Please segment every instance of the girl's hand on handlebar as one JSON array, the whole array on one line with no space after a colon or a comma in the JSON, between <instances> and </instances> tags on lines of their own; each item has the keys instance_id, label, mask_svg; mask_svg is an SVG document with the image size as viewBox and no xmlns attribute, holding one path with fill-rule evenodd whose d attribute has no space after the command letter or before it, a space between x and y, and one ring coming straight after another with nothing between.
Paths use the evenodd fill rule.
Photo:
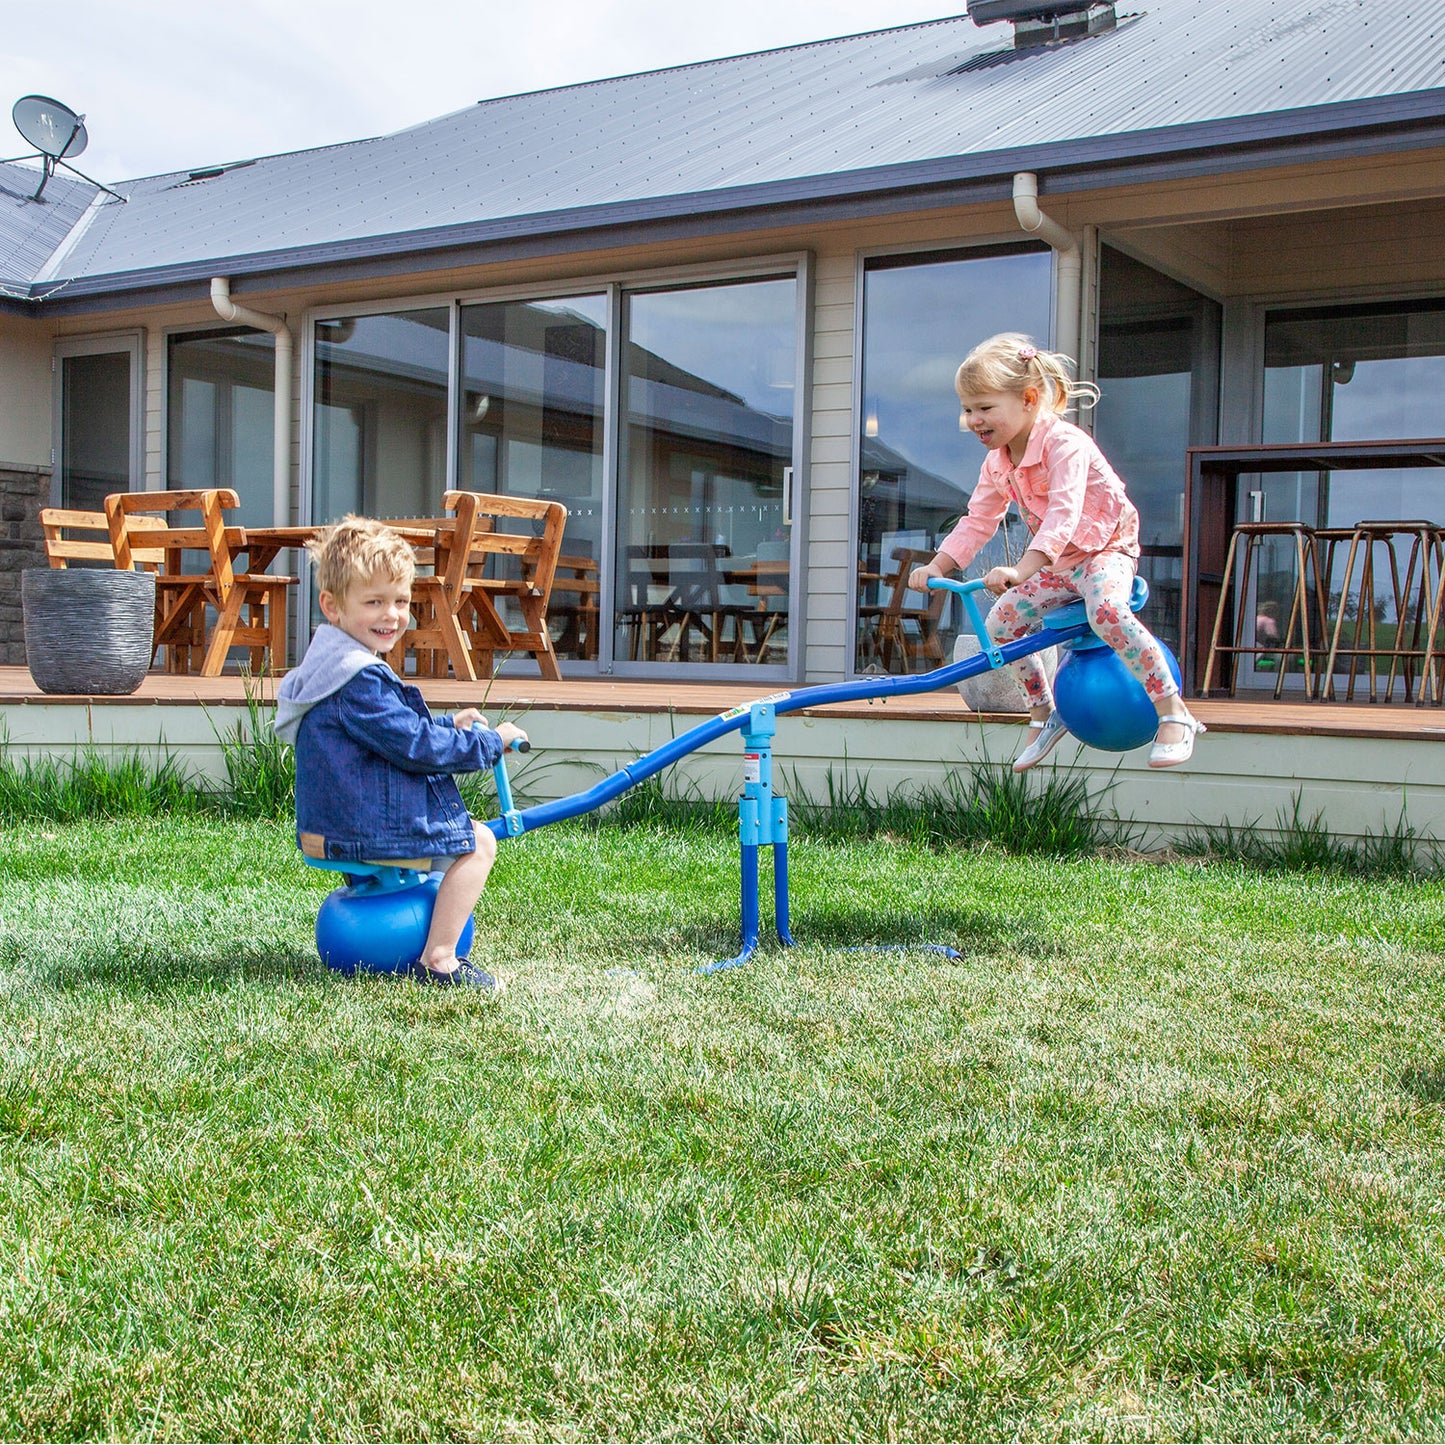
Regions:
<instances>
[{"instance_id":1,"label":"girl's hand on handlebar","mask_svg":"<svg viewBox=\"0 0 1445 1445\"><path fill-rule=\"evenodd\" d=\"M464 730L477 726L487 727L487 720L477 708L464 708L454 714L452 720L455 727Z\"/></svg>"},{"instance_id":2,"label":"girl's hand on handlebar","mask_svg":"<svg viewBox=\"0 0 1445 1445\"><path fill-rule=\"evenodd\" d=\"M930 563L916 568L909 575L909 589L921 591L926 590L930 578L942 577L946 574L934 564Z\"/></svg>"},{"instance_id":3,"label":"girl's hand on handlebar","mask_svg":"<svg viewBox=\"0 0 1445 1445\"><path fill-rule=\"evenodd\" d=\"M1020 584L1021 578L1017 568L1011 567L995 567L988 572L983 580L986 590L997 596Z\"/></svg>"},{"instance_id":4,"label":"girl's hand on handlebar","mask_svg":"<svg viewBox=\"0 0 1445 1445\"><path fill-rule=\"evenodd\" d=\"M526 732L510 723L502 722L496 730L503 742L504 748L510 749L515 742L529 742Z\"/></svg>"}]
</instances>

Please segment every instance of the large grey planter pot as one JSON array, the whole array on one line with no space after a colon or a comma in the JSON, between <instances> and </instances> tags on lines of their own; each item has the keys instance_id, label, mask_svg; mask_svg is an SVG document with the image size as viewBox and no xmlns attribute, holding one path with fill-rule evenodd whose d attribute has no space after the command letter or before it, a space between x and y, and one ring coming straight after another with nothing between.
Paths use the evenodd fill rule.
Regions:
<instances>
[{"instance_id":1,"label":"large grey planter pot","mask_svg":"<svg viewBox=\"0 0 1445 1445\"><path fill-rule=\"evenodd\" d=\"M22 575L22 598L27 665L40 691L53 694L126 694L136 691L148 670L154 649L155 578L152 573L80 568L25 570Z\"/></svg>"},{"instance_id":2,"label":"large grey planter pot","mask_svg":"<svg viewBox=\"0 0 1445 1445\"><path fill-rule=\"evenodd\" d=\"M1027 697L1010 668L988 670L958 683L958 689L968 706L981 713L1020 713L1028 711ZM979 640L969 631L959 635L955 643L953 661L959 662L980 652ZM1058 647L1049 647L1036 655L1042 663L1051 683L1056 669Z\"/></svg>"}]
</instances>

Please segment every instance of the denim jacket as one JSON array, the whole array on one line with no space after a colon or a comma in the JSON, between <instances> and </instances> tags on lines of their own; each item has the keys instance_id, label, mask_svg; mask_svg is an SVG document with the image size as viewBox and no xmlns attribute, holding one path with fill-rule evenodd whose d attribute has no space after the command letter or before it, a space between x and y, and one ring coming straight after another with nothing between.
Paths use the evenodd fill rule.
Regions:
<instances>
[{"instance_id":1,"label":"denim jacket","mask_svg":"<svg viewBox=\"0 0 1445 1445\"><path fill-rule=\"evenodd\" d=\"M458 730L447 720L434 720L418 688L402 682L382 660L376 657L331 692L308 705L297 721L277 730L293 735L296 751L296 803L298 842L304 834L316 835L302 851L315 852L317 838L324 857L340 861L461 855L475 850L474 826L451 774L478 771L493 766L503 752L500 736L491 729Z\"/></svg>"}]
</instances>

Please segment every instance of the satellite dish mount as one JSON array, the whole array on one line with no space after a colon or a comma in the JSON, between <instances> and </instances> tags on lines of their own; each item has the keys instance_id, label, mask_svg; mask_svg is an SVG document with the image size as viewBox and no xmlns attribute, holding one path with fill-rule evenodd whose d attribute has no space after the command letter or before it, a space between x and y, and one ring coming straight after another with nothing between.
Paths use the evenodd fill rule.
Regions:
<instances>
[{"instance_id":1,"label":"satellite dish mount","mask_svg":"<svg viewBox=\"0 0 1445 1445\"><path fill-rule=\"evenodd\" d=\"M78 156L86 149L88 138L83 117L53 98L28 94L17 101L12 110L12 120L24 139L36 149L35 153L11 158L4 162L38 159L42 161L42 179L31 200L39 200L57 166L63 166L92 185L121 200L127 199L111 188L79 171L67 158Z\"/></svg>"}]
</instances>

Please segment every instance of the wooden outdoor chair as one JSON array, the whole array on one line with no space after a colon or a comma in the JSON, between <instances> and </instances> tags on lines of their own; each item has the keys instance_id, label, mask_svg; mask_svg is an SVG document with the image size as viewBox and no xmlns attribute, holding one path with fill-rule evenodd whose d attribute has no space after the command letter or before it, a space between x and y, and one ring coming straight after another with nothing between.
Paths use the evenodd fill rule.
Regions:
<instances>
[{"instance_id":1,"label":"wooden outdoor chair","mask_svg":"<svg viewBox=\"0 0 1445 1445\"><path fill-rule=\"evenodd\" d=\"M172 491L115 493L106 498L106 513L116 567L126 570L157 564L157 611L156 646L165 648L167 672L220 676L232 647L247 647L252 671L283 669L286 643L286 594L295 577L234 571L233 556L244 546L244 532L226 524L225 512L239 507L238 495L228 488ZM187 552L204 554L200 565L188 571ZM207 625L211 610L215 612L215 623Z\"/></svg>"},{"instance_id":2,"label":"wooden outdoor chair","mask_svg":"<svg viewBox=\"0 0 1445 1445\"><path fill-rule=\"evenodd\" d=\"M865 638L884 669L891 672L895 650L900 652L905 670L910 670L913 662L920 659L941 667L944 660L939 624L948 593L940 589L930 590L924 607L907 606L908 578L913 569L932 560L934 552L895 547L893 554L898 569L883 579L886 601L859 607L860 622L868 626Z\"/></svg>"},{"instance_id":3,"label":"wooden outdoor chair","mask_svg":"<svg viewBox=\"0 0 1445 1445\"><path fill-rule=\"evenodd\" d=\"M436 573L415 578L412 601L417 625L400 638L389 659L400 672L407 650L415 651L417 670L424 674L449 665L455 676L471 681L492 676L496 653L534 656L545 679L561 681L561 673L547 615L568 510L561 503L464 491L448 491L442 498L449 515L436 530ZM529 524L529 531L502 531L498 522Z\"/></svg>"},{"instance_id":4,"label":"wooden outdoor chair","mask_svg":"<svg viewBox=\"0 0 1445 1445\"><path fill-rule=\"evenodd\" d=\"M48 563L51 569L66 569L71 562L94 563L114 567L114 552L110 537L109 524L105 513L59 508L45 507L40 509L39 517L45 542Z\"/></svg>"},{"instance_id":5,"label":"wooden outdoor chair","mask_svg":"<svg viewBox=\"0 0 1445 1445\"><path fill-rule=\"evenodd\" d=\"M554 637L554 646L559 655L568 653L584 660L596 659L598 649L598 634L600 583L598 562L588 555L559 555L553 583L552 602L551 614L560 614L560 626Z\"/></svg>"}]
</instances>

